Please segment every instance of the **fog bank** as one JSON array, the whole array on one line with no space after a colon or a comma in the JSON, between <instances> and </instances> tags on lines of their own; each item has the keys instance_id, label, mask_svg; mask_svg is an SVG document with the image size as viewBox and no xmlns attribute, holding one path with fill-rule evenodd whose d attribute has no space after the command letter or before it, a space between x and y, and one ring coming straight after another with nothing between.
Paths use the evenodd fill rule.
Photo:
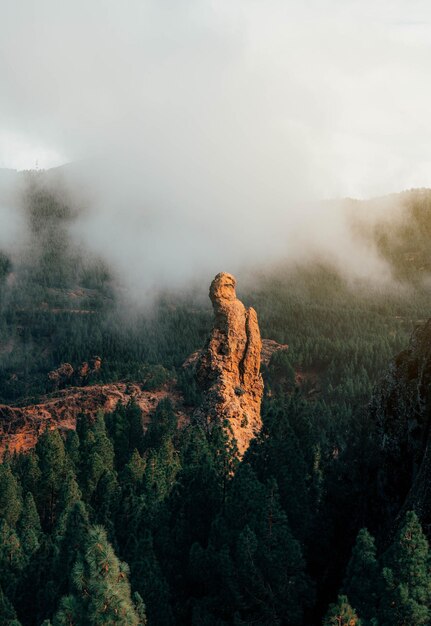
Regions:
<instances>
[{"instance_id":1,"label":"fog bank","mask_svg":"<svg viewBox=\"0 0 431 626\"><path fill-rule=\"evenodd\" d=\"M17 2L4 1L0 26L0 165L19 168L48 167L69 159L74 164L51 176L60 176L85 209L70 229L74 240L107 259L126 288L146 300L154 289L182 286L194 278L206 280L219 270L238 272L282 259L332 258L351 275L387 277L388 269L372 248L352 236L344 212L324 200L346 196L367 197L419 186L431 186L430 146L431 68L431 6L419 0L411 2L298 1L208 0L131 0L125 5L111 0L65 3L46 0ZM2 208L2 245L16 237L16 216Z\"/></svg>"}]
</instances>

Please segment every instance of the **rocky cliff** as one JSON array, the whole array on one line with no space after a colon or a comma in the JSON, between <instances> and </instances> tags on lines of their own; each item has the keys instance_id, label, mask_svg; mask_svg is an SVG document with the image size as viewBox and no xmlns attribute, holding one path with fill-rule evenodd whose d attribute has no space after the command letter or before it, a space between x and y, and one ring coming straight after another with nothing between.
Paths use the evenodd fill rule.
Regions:
<instances>
[{"instance_id":1,"label":"rocky cliff","mask_svg":"<svg viewBox=\"0 0 431 626\"><path fill-rule=\"evenodd\" d=\"M214 423L222 423L229 435L236 440L239 456L243 455L251 440L261 427L260 409L263 392L263 383L260 370L262 343L256 313L252 308L246 309L235 293L236 280L231 274L219 273L212 282L209 294L215 314L214 325L208 341L196 364L196 377L203 394L203 401L196 413L198 418L203 420L209 427Z\"/></svg>"}]
</instances>

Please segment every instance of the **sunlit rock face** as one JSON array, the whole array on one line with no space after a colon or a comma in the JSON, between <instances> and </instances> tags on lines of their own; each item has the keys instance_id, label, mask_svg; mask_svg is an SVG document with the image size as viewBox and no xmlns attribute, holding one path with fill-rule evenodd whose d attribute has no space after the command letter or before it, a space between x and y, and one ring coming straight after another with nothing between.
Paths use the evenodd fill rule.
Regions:
<instances>
[{"instance_id":1,"label":"sunlit rock face","mask_svg":"<svg viewBox=\"0 0 431 626\"><path fill-rule=\"evenodd\" d=\"M160 400L170 398L178 419L178 426L182 427L189 422L190 416L186 414L180 394L167 386L157 390L147 391L142 389L142 384L118 382L81 387L68 387L42 398L39 403L22 407L13 407L0 404L0 461L6 449L11 453L18 452L26 452L35 446L40 435L47 429L58 429L64 433L70 430L75 430L77 419L80 414L85 414L89 421L93 421L99 412L108 413L114 411L118 403L126 406L131 400L140 408L143 427L147 427Z\"/></svg>"},{"instance_id":2,"label":"sunlit rock face","mask_svg":"<svg viewBox=\"0 0 431 626\"><path fill-rule=\"evenodd\" d=\"M213 305L215 315L214 326L207 344L201 354L196 366L196 377L204 396L204 400L196 413L210 426L214 423L222 423L230 437L236 440L239 456L243 455L251 440L261 428L261 417L260 413L263 390L263 383L260 370L262 344L256 312L253 308L246 309L242 302L237 298L235 290L236 280L230 273L219 273L211 283L209 295Z\"/></svg>"}]
</instances>

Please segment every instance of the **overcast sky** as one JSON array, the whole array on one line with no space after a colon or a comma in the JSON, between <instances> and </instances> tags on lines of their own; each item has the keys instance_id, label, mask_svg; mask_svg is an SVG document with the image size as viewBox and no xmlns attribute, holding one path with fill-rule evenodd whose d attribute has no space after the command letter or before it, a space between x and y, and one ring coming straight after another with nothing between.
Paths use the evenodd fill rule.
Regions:
<instances>
[{"instance_id":1,"label":"overcast sky","mask_svg":"<svg viewBox=\"0 0 431 626\"><path fill-rule=\"evenodd\" d=\"M228 170L243 169L250 176L265 179L272 188L287 185L324 197L341 195L364 196L416 186L431 186L431 3L412 0L280 0L126 0L2 0L0 7L0 167L45 168L100 154L128 154L131 159L153 159L161 165L168 161L191 165L209 161L216 177L225 177Z\"/></svg>"}]
</instances>

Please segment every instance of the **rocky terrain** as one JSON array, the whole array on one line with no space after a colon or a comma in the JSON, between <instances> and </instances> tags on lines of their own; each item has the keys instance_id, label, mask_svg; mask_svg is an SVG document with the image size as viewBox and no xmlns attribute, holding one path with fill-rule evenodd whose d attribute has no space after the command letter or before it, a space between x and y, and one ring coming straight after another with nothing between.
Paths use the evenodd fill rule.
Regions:
<instances>
[{"instance_id":1,"label":"rocky terrain","mask_svg":"<svg viewBox=\"0 0 431 626\"><path fill-rule=\"evenodd\" d=\"M173 389L168 386L156 391L143 391L139 383L120 383L116 383L83 387L69 387L41 399L40 403L23 407L12 407L0 404L0 455L8 448L10 452L28 450L36 444L38 436L47 428L52 429L68 430L76 428L76 418L81 413L88 415L90 419L96 415L98 411L109 412L113 411L118 403L126 404L133 399L141 409L144 427L150 420L152 414L161 399L167 397L171 399L179 420L180 425L189 419L182 402L181 396Z\"/></svg>"},{"instance_id":2,"label":"rocky terrain","mask_svg":"<svg viewBox=\"0 0 431 626\"><path fill-rule=\"evenodd\" d=\"M214 326L205 349L192 354L184 365L193 367L197 381L203 393L203 403L196 411L196 415L210 425L216 421L226 420L226 430L235 439L240 457L245 452L251 440L261 427L260 407L263 394L263 383L260 371L261 362L268 364L273 353L289 348L272 340L261 340L257 317L253 308L248 309L235 297L235 278L229 274L222 273L217 275L210 287L210 296L215 312ZM180 393L173 384L154 391L144 391L140 383L115 383L83 386L89 374L101 368L102 360L97 356L75 369L68 363L64 363L47 375L53 386L54 392L37 403L22 407L0 405L0 455L8 448L10 452L27 450L34 446L39 435L47 428L75 429L77 414L86 413L90 419L99 411L108 412L113 411L118 402L125 404L132 399L141 407L143 424L147 424L160 399L167 397L171 399L180 424L186 423L190 417Z\"/></svg>"},{"instance_id":3,"label":"rocky terrain","mask_svg":"<svg viewBox=\"0 0 431 626\"><path fill-rule=\"evenodd\" d=\"M208 341L196 364L196 377L204 397L202 404L197 411L197 416L210 426L215 422L223 424L229 436L235 439L239 455L243 455L251 440L262 426L260 410L263 393L263 382L260 370L262 344L256 312L253 308L246 309L242 302L237 299L235 290L236 280L231 274L221 273L216 276L211 285L209 295L213 306L215 317L214 326Z\"/></svg>"}]
</instances>

